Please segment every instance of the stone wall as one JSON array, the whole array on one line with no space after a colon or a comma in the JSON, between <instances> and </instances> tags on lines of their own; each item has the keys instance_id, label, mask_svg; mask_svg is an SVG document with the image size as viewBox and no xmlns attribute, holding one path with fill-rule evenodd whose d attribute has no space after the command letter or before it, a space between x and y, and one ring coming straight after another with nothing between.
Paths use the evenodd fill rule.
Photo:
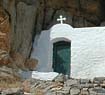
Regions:
<instances>
[{"instance_id":1,"label":"stone wall","mask_svg":"<svg viewBox=\"0 0 105 95\"><path fill-rule=\"evenodd\" d=\"M23 93L25 93L29 95L105 95L105 77L97 77L92 80L86 79L75 79L71 78L69 79L65 79L67 78L61 75L60 75L52 81L44 81L33 79L28 79L26 80L22 83L21 84L20 88L16 87L18 88L10 88L2 89L1 87L0 92L1 94L0 95L23 95Z\"/></svg>"},{"instance_id":2,"label":"stone wall","mask_svg":"<svg viewBox=\"0 0 105 95\"><path fill-rule=\"evenodd\" d=\"M38 94L43 95L105 95L105 77L98 77L96 78L92 79L94 80L84 79L69 79L65 81L64 81L60 78L59 80L59 78L54 80L53 82L47 81L47 82L31 80L31 84L32 83L36 82L34 83L39 85L34 85L34 86L31 90L31 92L32 94L34 90L36 92L34 92L36 95L40 95Z\"/></svg>"}]
</instances>

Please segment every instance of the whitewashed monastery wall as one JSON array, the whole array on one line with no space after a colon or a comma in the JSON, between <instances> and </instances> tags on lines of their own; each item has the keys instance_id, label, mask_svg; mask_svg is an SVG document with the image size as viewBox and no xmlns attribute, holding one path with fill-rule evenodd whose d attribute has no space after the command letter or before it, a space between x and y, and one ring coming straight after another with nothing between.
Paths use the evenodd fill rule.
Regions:
<instances>
[{"instance_id":1,"label":"whitewashed monastery wall","mask_svg":"<svg viewBox=\"0 0 105 95\"><path fill-rule=\"evenodd\" d=\"M93 78L97 76L99 77L101 76L105 76L105 27L101 27L83 28L73 28L70 26L66 24L56 24L58 25L54 25L50 30L42 31L41 36L40 34L39 39L35 42L34 43L34 50L32 53L31 57L33 58L37 58L39 61L39 63L37 67L37 70L42 72L46 72L53 71L52 66L53 47L53 43L58 41L62 41L63 40L71 42L71 77L76 78Z\"/></svg>"}]
</instances>

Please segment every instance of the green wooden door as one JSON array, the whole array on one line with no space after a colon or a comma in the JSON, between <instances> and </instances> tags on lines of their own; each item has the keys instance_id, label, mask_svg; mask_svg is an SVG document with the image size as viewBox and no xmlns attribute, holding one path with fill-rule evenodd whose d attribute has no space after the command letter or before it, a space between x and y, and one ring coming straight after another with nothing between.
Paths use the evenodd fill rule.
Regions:
<instances>
[{"instance_id":1,"label":"green wooden door","mask_svg":"<svg viewBox=\"0 0 105 95\"><path fill-rule=\"evenodd\" d=\"M70 54L71 56L70 51L70 42L60 41L61 42L54 43L53 46L53 68L54 72L62 73L62 74L66 75L70 75Z\"/></svg>"}]
</instances>

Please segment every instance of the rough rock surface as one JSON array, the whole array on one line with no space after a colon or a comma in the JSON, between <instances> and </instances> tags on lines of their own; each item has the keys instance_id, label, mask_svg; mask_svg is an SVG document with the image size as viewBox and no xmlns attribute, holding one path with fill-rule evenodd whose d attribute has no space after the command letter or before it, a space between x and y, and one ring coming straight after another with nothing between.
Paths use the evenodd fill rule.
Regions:
<instances>
[{"instance_id":1,"label":"rough rock surface","mask_svg":"<svg viewBox=\"0 0 105 95\"><path fill-rule=\"evenodd\" d=\"M36 66L36 62L35 58L34 60L26 58L28 59L25 62L26 57L25 57L23 53L23 55L17 52L16 54L16 52L12 52L11 47L10 41L11 37L10 35L11 31L10 22L10 18L8 12L7 12L2 8L0 6L0 81L5 79L6 80L8 81L9 78L10 82L12 80L14 80L20 77L15 73L20 69L26 69L30 70L28 69L34 70L32 69ZM27 63L26 65L25 67L25 63Z\"/></svg>"},{"instance_id":2,"label":"rough rock surface","mask_svg":"<svg viewBox=\"0 0 105 95\"><path fill-rule=\"evenodd\" d=\"M38 61L38 60L31 58L30 59L26 59L25 65L24 63L25 68L28 68L28 70L35 70L36 65L37 67Z\"/></svg>"},{"instance_id":3,"label":"rough rock surface","mask_svg":"<svg viewBox=\"0 0 105 95\"><path fill-rule=\"evenodd\" d=\"M0 50L3 50L8 52L9 54L10 48L10 37L9 39L10 29L9 18L6 12L4 11L2 10L4 9L0 9Z\"/></svg>"},{"instance_id":4,"label":"rough rock surface","mask_svg":"<svg viewBox=\"0 0 105 95\"><path fill-rule=\"evenodd\" d=\"M0 65L4 64L8 64L9 63L9 59L8 61L9 58L10 46L10 28L9 17L7 13L1 8L0 9Z\"/></svg>"}]
</instances>

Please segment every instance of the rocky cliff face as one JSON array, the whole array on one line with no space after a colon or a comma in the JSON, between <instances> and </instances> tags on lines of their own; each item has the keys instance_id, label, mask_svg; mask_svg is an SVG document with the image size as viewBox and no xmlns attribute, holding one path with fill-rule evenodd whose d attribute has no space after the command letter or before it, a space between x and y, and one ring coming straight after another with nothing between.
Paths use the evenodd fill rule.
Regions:
<instances>
[{"instance_id":1,"label":"rocky cliff face","mask_svg":"<svg viewBox=\"0 0 105 95\"><path fill-rule=\"evenodd\" d=\"M57 23L56 20L57 17L61 14L68 18L66 22L74 27L87 27L96 26L100 26L101 23L104 22L105 18L104 19L105 15L104 8L105 10L104 4L105 6L105 1L103 0L0 0L0 6L1 6L3 11L7 13L6 15L9 17L10 33L11 33L10 40L11 40L10 47L10 51L18 52L19 54L24 56L25 59L30 57L30 54L32 49L32 45L35 35L40 33L41 30L50 28L53 24ZM8 44L8 41L7 42ZM24 64L24 61L23 62Z\"/></svg>"}]
</instances>

